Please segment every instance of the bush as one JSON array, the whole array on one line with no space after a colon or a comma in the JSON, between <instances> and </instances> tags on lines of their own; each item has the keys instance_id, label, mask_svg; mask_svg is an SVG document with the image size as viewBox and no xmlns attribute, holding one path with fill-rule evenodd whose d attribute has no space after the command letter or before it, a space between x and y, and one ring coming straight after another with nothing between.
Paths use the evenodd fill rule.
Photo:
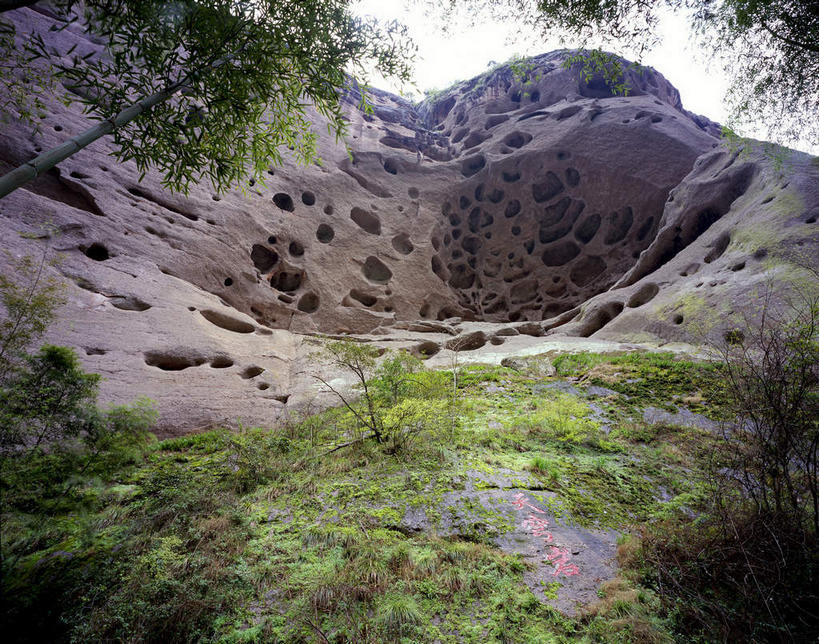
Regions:
<instances>
[{"instance_id":1,"label":"bush","mask_svg":"<svg viewBox=\"0 0 819 644\"><path fill-rule=\"evenodd\" d=\"M447 399L449 393L444 378L432 372L424 371L422 362L405 351L388 352L381 364L377 364L378 350L368 345L347 341L328 341L317 355L329 361L332 366L343 369L354 376L356 388L362 393L356 401L336 389L324 376L314 376L332 393L336 395L351 414L364 434L344 445L349 445L371 437L389 453L397 453L408 447L416 436L425 431L441 430L454 413L454 407Z\"/></svg>"},{"instance_id":2,"label":"bush","mask_svg":"<svg viewBox=\"0 0 819 644\"><path fill-rule=\"evenodd\" d=\"M644 565L644 581L653 586L685 637L735 641L815 641L819 633L819 482L816 459L819 446L819 296L774 303L770 291L763 299L760 317L726 333L714 349L720 361L716 373L728 420L718 438L706 471L708 492L695 522L681 514L645 530L640 554Z\"/></svg>"},{"instance_id":3,"label":"bush","mask_svg":"<svg viewBox=\"0 0 819 644\"><path fill-rule=\"evenodd\" d=\"M767 301L760 323L726 335L724 342L716 347L721 360L720 372L731 423L725 426L718 460L714 464L714 474L717 491L729 496L737 492L759 513L780 515L803 529L810 527L815 534L819 531L819 297L806 297L780 314Z\"/></svg>"},{"instance_id":4,"label":"bush","mask_svg":"<svg viewBox=\"0 0 819 644\"><path fill-rule=\"evenodd\" d=\"M71 437L76 437L84 430L94 425L94 408L100 375L84 373L74 351L66 347L44 345L37 354L26 358L23 366L16 369L6 381L0 392L0 445L5 450L32 447L63 441Z\"/></svg>"}]
</instances>

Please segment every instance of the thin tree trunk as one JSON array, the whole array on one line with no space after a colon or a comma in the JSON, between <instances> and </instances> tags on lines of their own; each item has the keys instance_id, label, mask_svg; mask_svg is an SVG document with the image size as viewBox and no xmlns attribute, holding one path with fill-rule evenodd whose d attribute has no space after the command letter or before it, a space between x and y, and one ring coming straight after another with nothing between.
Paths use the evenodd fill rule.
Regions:
<instances>
[{"instance_id":1,"label":"thin tree trunk","mask_svg":"<svg viewBox=\"0 0 819 644\"><path fill-rule=\"evenodd\" d=\"M77 136L17 167L0 178L0 199L42 174L98 139L110 133L169 98L182 87L183 83L178 83L168 89L158 92L141 100L121 111L114 117L101 122Z\"/></svg>"}]
</instances>

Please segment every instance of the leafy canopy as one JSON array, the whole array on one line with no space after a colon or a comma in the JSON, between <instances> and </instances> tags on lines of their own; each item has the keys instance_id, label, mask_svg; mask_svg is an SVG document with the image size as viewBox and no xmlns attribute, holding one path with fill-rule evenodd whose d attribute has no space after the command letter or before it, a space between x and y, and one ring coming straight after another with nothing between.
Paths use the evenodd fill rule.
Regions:
<instances>
[{"instance_id":1,"label":"leafy canopy","mask_svg":"<svg viewBox=\"0 0 819 644\"><path fill-rule=\"evenodd\" d=\"M57 2L62 30L79 21L104 47L83 41L62 51L59 44L70 40L34 34L26 46L29 64L49 62L61 84L68 88L95 119L110 119L135 102L164 91L172 96L113 131L119 161L132 160L143 173L152 165L163 173L166 186L185 192L192 182L208 180L220 191L251 177L260 179L271 163L280 164L287 148L301 162L315 161L317 135L311 117L314 110L326 120L328 131L340 137L346 128L340 99L355 84L350 74L362 76L367 62L385 76L407 80L414 49L398 23L380 24L374 20L354 17L349 10L349 0L90 0L61 0ZM0 83L12 88L21 81L20 75L9 72L0 60ZM0 57L10 55L7 21L0 44Z\"/></svg>"}]
</instances>

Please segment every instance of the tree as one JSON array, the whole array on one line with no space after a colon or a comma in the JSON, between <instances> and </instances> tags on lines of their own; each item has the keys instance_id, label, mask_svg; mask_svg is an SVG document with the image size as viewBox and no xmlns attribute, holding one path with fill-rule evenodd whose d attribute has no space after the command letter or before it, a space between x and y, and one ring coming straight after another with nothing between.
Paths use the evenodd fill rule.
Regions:
<instances>
[{"instance_id":1,"label":"tree","mask_svg":"<svg viewBox=\"0 0 819 644\"><path fill-rule=\"evenodd\" d=\"M46 250L38 261L26 255L13 264L13 273L9 276L0 274L0 304L6 310L0 322L0 385L18 367L24 362L27 349L42 336L55 316L56 310L64 301L63 284L55 278L43 275L48 264Z\"/></svg>"},{"instance_id":2,"label":"tree","mask_svg":"<svg viewBox=\"0 0 819 644\"><path fill-rule=\"evenodd\" d=\"M33 33L25 47L28 65L47 63L57 79L74 94L99 124L0 178L0 198L104 135L113 135L119 161L133 160L143 174L151 166L163 172L166 186L185 192L193 181L209 180L219 192L250 177L260 179L271 163L280 164L286 147L302 162L315 161L317 136L309 114L311 108L327 120L328 131L340 137L346 129L340 101L370 61L382 75L408 79L413 50L402 26L353 17L348 0L89 0L56 0L61 30L76 22L104 42L104 50L80 44L62 52L52 39ZM10 92L22 78L8 63L16 54L13 23L0 20L0 83ZM2 13L33 2L0 3Z\"/></svg>"},{"instance_id":3,"label":"tree","mask_svg":"<svg viewBox=\"0 0 819 644\"><path fill-rule=\"evenodd\" d=\"M816 116L819 105L819 0L472 0L467 4L460 0L436 0L427 3L443 13L443 24L451 22L452 14L463 8L477 20L491 19L524 24L545 35L562 34L583 45L613 46L638 62L661 39L657 29L662 15L671 11L686 20L698 39L698 51L705 52L722 64L731 83L726 100L731 111L730 124L764 126L771 138L780 142L805 140L814 145L819 144L819 120ZM618 59L609 54L606 60L592 59L591 69L604 68Z\"/></svg>"}]
</instances>

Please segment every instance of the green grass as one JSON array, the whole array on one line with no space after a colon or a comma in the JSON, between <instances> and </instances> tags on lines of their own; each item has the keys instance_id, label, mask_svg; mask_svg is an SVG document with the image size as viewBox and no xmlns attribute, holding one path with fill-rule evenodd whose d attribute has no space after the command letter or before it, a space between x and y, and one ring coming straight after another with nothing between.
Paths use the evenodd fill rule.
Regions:
<instances>
[{"instance_id":1,"label":"green grass","mask_svg":"<svg viewBox=\"0 0 819 644\"><path fill-rule=\"evenodd\" d=\"M649 601L615 604L591 618L568 619L537 599L523 581L528 563L495 547L493 538L511 529L505 514L462 498L468 517L458 537L435 537L435 529L413 532L402 523L407 513L422 512L431 529L447 518L443 499L463 489L471 471L490 478L501 472L536 484L549 495L531 491L532 498L565 522L620 529L695 505L699 490L696 473L706 439L697 431L645 426L617 398L596 400L614 428L607 434L586 400L540 387L543 382L501 367L469 366L460 369L458 421L420 435L409 449L392 455L370 441L327 453L355 424L350 412L335 408L276 430L216 431L153 443L131 459L84 478L66 498L39 486L39 497L18 484L24 474L33 481L48 479L57 467L46 458L4 466L4 493L2 501L4 620L21 639L56 641L130 640L252 642L342 641L372 642L625 641L637 626L661 633L666 626ZM608 388L655 401L677 382L686 394L698 392L709 368L662 354L610 356L582 354L554 360L560 374L599 378ZM673 500L667 506L656 499L658 486ZM561 589L553 585L546 595L559 597Z\"/></svg>"}]
</instances>

